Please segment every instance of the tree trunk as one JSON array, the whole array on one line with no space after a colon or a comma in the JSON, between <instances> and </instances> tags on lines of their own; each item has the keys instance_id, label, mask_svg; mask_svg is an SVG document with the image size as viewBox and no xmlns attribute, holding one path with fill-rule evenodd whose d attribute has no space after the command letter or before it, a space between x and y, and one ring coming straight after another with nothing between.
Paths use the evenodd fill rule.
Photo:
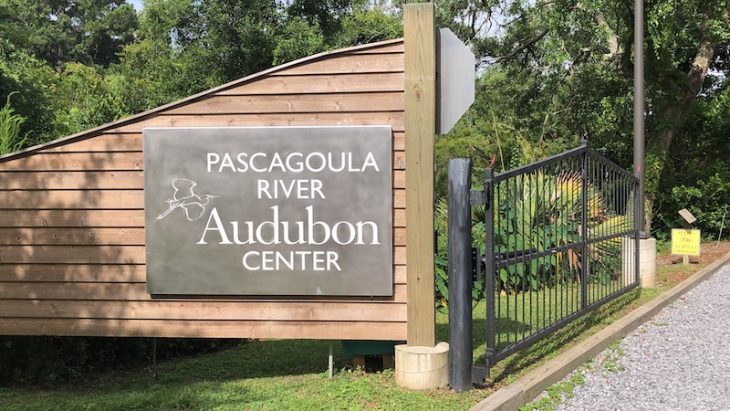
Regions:
<instances>
[{"instance_id":1,"label":"tree trunk","mask_svg":"<svg viewBox=\"0 0 730 411\"><path fill-rule=\"evenodd\" d=\"M653 217L652 212L660 178L664 170L673 139L679 129L684 125L687 116L701 90L711 62L714 55L716 46L712 40L708 27L704 27L702 37L698 46L698 51L689 70L683 77L683 81L677 82L669 75L663 79L666 84L675 91L676 100L666 105L657 115L661 118L659 129L649 135L646 151L647 155L645 169L646 201L645 205L646 217L646 229L649 233Z\"/></svg>"}]
</instances>

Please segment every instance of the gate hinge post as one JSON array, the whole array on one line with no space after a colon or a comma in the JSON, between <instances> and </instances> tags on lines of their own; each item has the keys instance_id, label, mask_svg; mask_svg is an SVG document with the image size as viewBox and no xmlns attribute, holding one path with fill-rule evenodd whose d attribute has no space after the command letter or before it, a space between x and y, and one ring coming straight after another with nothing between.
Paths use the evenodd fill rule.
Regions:
<instances>
[{"instance_id":1,"label":"gate hinge post","mask_svg":"<svg viewBox=\"0 0 730 411\"><path fill-rule=\"evenodd\" d=\"M472 247L471 251L472 255L472 278L474 283L480 280L482 272L481 267L484 256L479 252L478 248Z\"/></svg>"}]
</instances>

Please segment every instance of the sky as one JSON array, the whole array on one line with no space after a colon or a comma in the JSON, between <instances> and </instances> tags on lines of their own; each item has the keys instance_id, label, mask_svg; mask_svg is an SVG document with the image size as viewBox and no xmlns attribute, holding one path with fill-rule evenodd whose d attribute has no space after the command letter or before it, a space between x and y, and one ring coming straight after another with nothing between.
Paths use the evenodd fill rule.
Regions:
<instances>
[{"instance_id":1,"label":"sky","mask_svg":"<svg viewBox=\"0 0 730 411\"><path fill-rule=\"evenodd\" d=\"M143 0L128 0L134 7L137 11L140 11L142 9L143 5Z\"/></svg>"}]
</instances>

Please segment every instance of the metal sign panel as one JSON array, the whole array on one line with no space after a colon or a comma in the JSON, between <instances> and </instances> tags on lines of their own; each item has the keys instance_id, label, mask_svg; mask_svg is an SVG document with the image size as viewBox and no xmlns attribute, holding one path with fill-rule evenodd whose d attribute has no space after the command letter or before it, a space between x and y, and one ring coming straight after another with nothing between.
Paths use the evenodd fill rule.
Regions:
<instances>
[{"instance_id":1,"label":"metal sign panel","mask_svg":"<svg viewBox=\"0 0 730 411\"><path fill-rule=\"evenodd\" d=\"M439 59L437 66L439 83L438 90L438 117L437 134L447 134L458 121L475 100L475 56L467 46L448 28L440 28L438 37Z\"/></svg>"},{"instance_id":2,"label":"metal sign panel","mask_svg":"<svg viewBox=\"0 0 730 411\"><path fill-rule=\"evenodd\" d=\"M697 219L696 218L690 211L686 209L683 209L678 212L681 217L689 224L693 224Z\"/></svg>"},{"instance_id":3,"label":"metal sign panel","mask_svg":"<svg viewBox=\"0 0 730 411\"><path fill-rule=\"evenodd\" d=\"M144 130L144 157L147 287L150 294L391 296L393 292L392 209L392 134L389 126L360 127L176 128L149 128Z\"/></svg>"}]
</instances>

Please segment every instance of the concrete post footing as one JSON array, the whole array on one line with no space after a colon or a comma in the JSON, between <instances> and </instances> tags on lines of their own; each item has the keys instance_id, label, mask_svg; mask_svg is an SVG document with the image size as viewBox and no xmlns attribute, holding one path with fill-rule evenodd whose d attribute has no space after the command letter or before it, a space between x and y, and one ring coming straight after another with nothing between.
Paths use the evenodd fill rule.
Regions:
<instances>
[{"instance_id":1,"label":"concrete post footing","mask_svg":"<svg viewBox=\"0 0 730 411\"><path fill-rule=\"evenodd\" d=\"M653 238L640 239L640 259L639 263L640 283L642 288L656 288L656 240ZM625 284L633 283L635 254L634 251L635 239L627 237L622 239L623 259L623 272Z\"/></svg>"},{"instance_id":2,"label":"concrete post footing","mask_svg":"<svg viewBox=\"0 0 730 411\"><path fill-rule=\"evenodd\" d=\"M448 385L448 359L449 347L448 343L442 342L433 347L401 345L395 346L395 362L396 382L402 387L414 390L423 390L443 387Z\"/></svg>"},{"instance_id":3,"label":"concrete post footing","mask_svg":"<svg viewBox=\"0 0 730 411\"><path fill-rule=\"evenodd\" d=\"M654 238L640 239L640 265L639 265L641 288L656 288L656 239Z\"/></svg>"}]
</instances>

